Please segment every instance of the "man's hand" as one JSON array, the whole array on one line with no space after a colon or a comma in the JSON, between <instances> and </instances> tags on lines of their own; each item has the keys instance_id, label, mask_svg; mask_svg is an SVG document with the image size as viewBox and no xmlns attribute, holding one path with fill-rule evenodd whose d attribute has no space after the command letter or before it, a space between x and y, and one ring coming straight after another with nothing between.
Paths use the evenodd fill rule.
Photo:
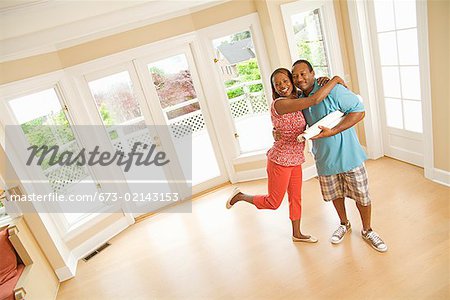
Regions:
<instances>
[{"instance_id":1,"label":"man's hand","mask_svg":"<svg viewBox=\"0 0 450 300\"><path fill-rule=\"evenodd\" d=\"M274 128L273 129L272 134L275 141L277 141L281 139L281 133Z\"/></svg>"},{"instance_id":2,"label":"man's hand","mask_svg":"<svg viewBox=\"0 0 450 300\"><path fill-rule=\"evenodd\" d=\"M333 130L333 129L328 128L323 126L319 126L319 129L323 130L317 135L313 137L311 137L311 140L315 140L318 139L332 136L336 134Z\"/></svg>"},{"instance_id":3,"label":"man's hand","mask_svg":"<svg viewBox=\"0 0 450 300\"><path fill-rule=\"evenodd\" d=\"M365 112L354 112L352 113L348 113L348 114L344 116L343 120L341 122L331 129L323 126L319 126L319 127L322 131L317 135L310 139L315 140L321 138L330 137L350 128L363 119L365 115Z\"/></svg>"}]
</instances>

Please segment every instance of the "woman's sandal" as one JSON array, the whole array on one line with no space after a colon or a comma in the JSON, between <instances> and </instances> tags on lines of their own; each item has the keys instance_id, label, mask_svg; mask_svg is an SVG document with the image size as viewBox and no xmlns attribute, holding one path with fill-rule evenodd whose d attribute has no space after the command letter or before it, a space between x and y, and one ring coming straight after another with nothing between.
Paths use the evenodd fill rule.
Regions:
<instances>
[{"instance_id":1,"label":"woman's sandal","mask_svg":"<svg viewBox=\"0 0 450 300\"><path fill-rule=\"evenodd\" d=\"M228 199L226 203L226 208L228 209L232 208L233 205L230 203L233 198L234 197L238 194L240 193L240 189L237 187L235 187Z\"/></svg>"}]
</instances>

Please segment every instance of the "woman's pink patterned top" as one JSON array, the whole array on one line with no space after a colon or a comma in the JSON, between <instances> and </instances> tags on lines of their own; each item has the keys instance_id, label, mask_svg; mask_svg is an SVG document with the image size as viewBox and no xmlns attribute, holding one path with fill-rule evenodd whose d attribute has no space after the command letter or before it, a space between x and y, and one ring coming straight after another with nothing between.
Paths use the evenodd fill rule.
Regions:
<instances>
[{"instance_id":1,"label":"woman's pink patterned top","mask_svg":"<svg viewBox=\"0 0 450 300\"><path fill-rule=\"evenodd\" d=\"M304 132L306 126L306 122L302 112L300 111L279 115L276 111L274 105L277 100L273 100L271 107L271 117L274 128L281 133L281 138L277 141L275 141L273 146L267 153L268 159L279 165L286 166L295 166L300 165L305 161L304 152L305 142L297 142L297 136Z\"/></svg>"}]
</instances>

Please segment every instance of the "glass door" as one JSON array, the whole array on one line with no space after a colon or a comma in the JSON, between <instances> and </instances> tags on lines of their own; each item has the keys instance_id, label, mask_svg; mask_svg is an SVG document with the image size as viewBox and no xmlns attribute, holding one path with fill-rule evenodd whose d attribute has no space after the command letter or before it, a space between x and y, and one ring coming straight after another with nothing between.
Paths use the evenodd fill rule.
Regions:
<instances>
[{"instance_id":1,"label":"glass door","mask_svg":"<svg viewBox=\"0 0 450 300\"><path fill-rule=\"evenodd\" d=\"M377 66L376 70L382 90L382 99L379 104L384 112L383 122L384 142L386 155L423 167L423 150L422 93L420 73L418 29L417 24L416 0L395 1L389 0L373 1L372 29L374 33L374 44L377 48Z\"/></svg>"},{"instance_id":2,"label":"glass door","mask_svg":"<svg viewBox=\"0 0 450 300\"><path fill-rule=\"evenodd\" d=\"M168 52L160 53L150 58L141 59L136 62L142 81L147 100L157 123L165 124L169 128L172 141L176 145L183 139L189 139L192 147L190 152L183 151L183 147L176 147L177 153L186 178L192 178L192 186L194 194L224 181L223 168L217 158L219 154L212 138L214 134L211 120L208 116L207 107L193 58L189 46L184 46Z\"/></svg>"},{"instance_id":3,"label":"glass door","mask_svg":"<svg viewBox=\"0 0 450 300\"><path fill-rule=\"evenodd\" d=\"M260 151L264 151L273 145L273 139L271 135L272 129L269 110L269 102L266 96L259 63L257 51L252 35L252 30L247 30L237 31L218 37L211 39L214 55L214 62L222 82L222 90L226 95L227 102L234 127L234 136L239 146L239 155Z\"/></svg>"},{"instance_id":4,"label":"glass door","mask_svg":"<svg viewBox=\"0 0 450 300\"><path fill-rule=\"evenodd\" d=\"M139 83L134 68L131 63L125 66L121 66L85 76L86 82L99 116L105 128L114 151L121 153L126 157L133 157L133 151L147 155L154 146L154 151L164 151L160 135L161 133L155 126L141 91ZM129 192L124 196L129 205L129 209L135 217L152 212L181 199L185 196L180 189L173 177L174 171L173 164L160 166L148 167L144 165L139 166L134 163L131 169L122 164L121 169L124 176L124 183L128 188Z\"/></svg>"}]
</instances>

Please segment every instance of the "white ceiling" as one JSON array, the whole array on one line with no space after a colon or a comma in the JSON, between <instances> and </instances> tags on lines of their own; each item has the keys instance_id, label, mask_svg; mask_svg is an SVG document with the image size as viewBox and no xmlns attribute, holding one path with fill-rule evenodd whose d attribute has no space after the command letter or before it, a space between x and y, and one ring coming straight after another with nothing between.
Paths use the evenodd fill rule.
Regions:
<instances>
[{"instance_id":1,"label":"white ceiling","mask_svg":"<svg viewBox=\"0 0 450 300\"><path fill-rule=\"evenodd\" d=\"M185 14L225 2L221 0L180 0L176 1L138 0L52 0L0 0L0 61L4 61L56 50L122 31L128 30Z\"/></svg>"}]
</instances>

